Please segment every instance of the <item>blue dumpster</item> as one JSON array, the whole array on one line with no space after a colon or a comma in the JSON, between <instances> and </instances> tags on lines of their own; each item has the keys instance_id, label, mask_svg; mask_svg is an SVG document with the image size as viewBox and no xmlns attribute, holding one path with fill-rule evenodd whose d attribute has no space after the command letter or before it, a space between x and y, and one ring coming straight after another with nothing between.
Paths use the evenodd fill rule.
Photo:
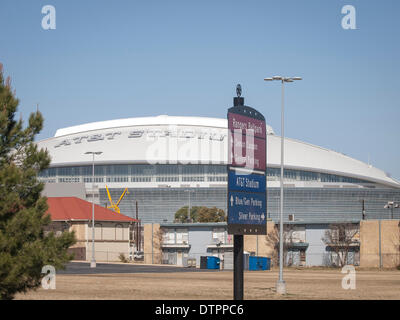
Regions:
<instances>
[{"instance_id":1,"label":"blue dumpster","mask_svg":"<svg viewBox=\"0 0 400 320\"><path fill-rule=\"evenodd\" d=\"M267 257L266 260L266 270L270 270L271 266L271 258Z\"/></svg>"},{"instance_id":2,"label":"blue dumpster","mask_svg":"<svg viewBox=\"0 0 400 320\"><path fill-rule=\"evenodd\" d=\"M208 256L207 259L207 269L220 269L220 258L211 256Z\"/></svg>"},{"instance_id":3,"label":"blue dumpster","mask_svg":"<svg viewBox=\"0 0 400 320\"><path fill-rule=\"evenodd\" d=\"M249 270L254 270L252 271L259 270L270 270L270 258L257 256L250 256L249 259Z\"/></svg>"},{"instance_id":4,"label":"blue dumpster","mask_svg":"<svg viewBox=\"0 0 400 320\"><path fill-rule=\"evenodd\" d=\"M207 260L208 260L207 256L201 256L200 259L200 269L207 269Z\"/></svg>"}]
</instances>

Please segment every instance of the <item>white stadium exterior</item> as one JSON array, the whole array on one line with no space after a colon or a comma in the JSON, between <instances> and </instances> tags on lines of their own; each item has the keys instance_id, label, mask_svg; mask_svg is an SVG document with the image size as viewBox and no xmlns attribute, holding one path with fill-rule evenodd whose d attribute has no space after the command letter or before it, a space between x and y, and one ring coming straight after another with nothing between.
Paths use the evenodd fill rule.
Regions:
<instances>
[{"instance_id":1,"label":"white stadium exterior","mask_svg":"<svg viewBox=\"0 0 400 320\"><path fill-rule=\"evenodd\" d=\"M107 201L105 186L109 188L114 198L118 199L124 188L128 186L130 193L121 201L121 212L134 216L134 200L139 202L139 217L145 222L172 222L175 211L186 204L197 205L215 206L226 210L228 132L226 119L195 117L179 117L162 115L154 117L132 118L89 123L57 130L54 137L38 142L39 147L47 149L52 159L50 168L41 173L41 179L48 183L85 183L87 190L92 190L92 156L84 153L98 150L103 153L95 157L95 183L99 189L99 202L104 205ZM291 215L300 221L355 221L361 218L361 201L364 200L367 218L388 218L390 213L382 207L389 201L400 201L400 183L379 169L340 153L294 139L285 138L285 220ZM267 212L272 219L278 215L280 165L280 137L275 135L273 129L267 125Z\"/></svg>"}]
</instances>

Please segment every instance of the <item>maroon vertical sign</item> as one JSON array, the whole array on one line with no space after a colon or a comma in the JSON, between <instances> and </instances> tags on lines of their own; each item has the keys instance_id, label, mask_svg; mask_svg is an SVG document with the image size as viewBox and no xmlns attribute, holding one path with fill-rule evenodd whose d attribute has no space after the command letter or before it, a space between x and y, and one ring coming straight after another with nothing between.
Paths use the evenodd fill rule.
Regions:
<instances>
[{"instance_id":1,"label":"maroon vertical sign","mask_svg":"<svg viewBox=\"0 0 400 320\"><path fill-rule=\"evenodd\" d=\"M263 117L256 110L246 106L241 107L233 107L228 110L229 147L230 151L228 157L229 164L233 167L241 167L252 170L256 170L265 172L266 168L266 135L265 120L257 119ZM260 116L256 118L252 118L251 115ZM247 115L239 114L241 113L245 113Z\"/></svg>"}]
</instances>

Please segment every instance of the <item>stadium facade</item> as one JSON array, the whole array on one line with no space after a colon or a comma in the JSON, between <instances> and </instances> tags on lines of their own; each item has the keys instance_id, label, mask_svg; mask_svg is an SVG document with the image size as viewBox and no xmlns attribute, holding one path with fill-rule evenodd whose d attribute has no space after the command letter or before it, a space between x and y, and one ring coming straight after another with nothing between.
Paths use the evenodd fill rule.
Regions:
<instances>
[{"instance_id":1,"label":"stadium facade","mask_svg":"<svg viewBox=\"0 0 400 320\"><path fill-rule=\"evenodd\" d=\"M47 149L52 159L51 166L40 174L40 179L50 185L56 183L84 183L89 196L92 188L92 156L84 153L92 151L102 151L101 155L95 157L95 183L98 188L98 203L105 205L108 201L106 190L107 184L113 199L118 199L126 187L130 190L120 203L121 212L135 218L135 200L139 206L139 217L143 223L172 223L176 211L184 205L216 207L226 210L228 132L226 119L195 117L179 117L162 115L154 117L132 118L90 123L57 130L54 137L37 142L39 147ZM391 201L400 202L400 183L381 170L343 154L298 140L285 138L285 166L284 175L285 197L284 219L303 223L357 221L361 220L364 206L366 219L400 219L400 209L384 209L385 204ZM267 214L273 221L278 221L279 205L280 157L280 137L276 135L271 127L267 126Z\"/></svg>"}]
</instances>

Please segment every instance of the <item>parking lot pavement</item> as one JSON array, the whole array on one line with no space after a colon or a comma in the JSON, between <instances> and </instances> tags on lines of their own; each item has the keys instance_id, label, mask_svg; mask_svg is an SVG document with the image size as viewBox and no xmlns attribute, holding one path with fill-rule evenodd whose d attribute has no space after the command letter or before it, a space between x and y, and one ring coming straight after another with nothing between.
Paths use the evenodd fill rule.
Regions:
<instances>
[{"instance_id":1,"label":"parking lot pavement","mask_svg":"<svg viewBox=\"0 0 400 320\"><path fill-rule=\"evenodd\" d=\"M189 268L170 266L150 265L128 264L97 263L96 268L90 268L90 263L84 262L71 262L66 265L66 270L58 270L56 274L94 274L117 273L165 273L188 272L219 272L220 270L201 269L193 268Z\"/></svg>"}]
</instances>

